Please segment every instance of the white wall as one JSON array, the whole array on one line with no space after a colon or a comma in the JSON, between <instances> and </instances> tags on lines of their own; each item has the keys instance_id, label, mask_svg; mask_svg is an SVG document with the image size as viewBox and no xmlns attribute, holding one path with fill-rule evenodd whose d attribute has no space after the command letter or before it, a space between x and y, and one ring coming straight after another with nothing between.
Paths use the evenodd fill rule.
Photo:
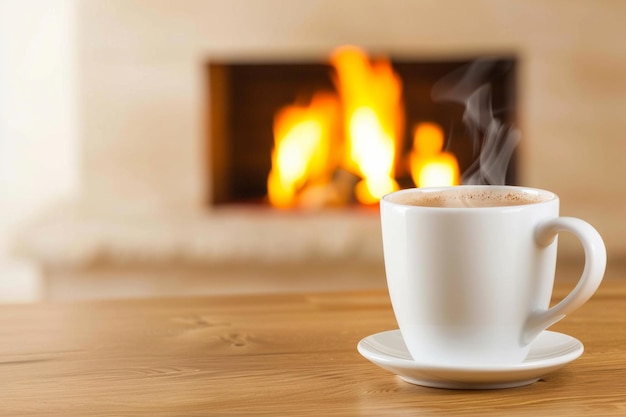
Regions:
<instances>
[{"instance_id":1,"label":"white wall","mask_svg":"<svg viewBox=\"0 0 626 417\"><path fill-rule=\"evenodd\" d=\"M72 36L75 30L75 0L0 0L0 301L9 297L14 301L30 299L37 295L37 270L23 260L12 258L10 254L10 241L22 223L56 202L69 198L76 192L78 184L77 116L75 110L75 50Z\"/></svg>"}]
</instances>

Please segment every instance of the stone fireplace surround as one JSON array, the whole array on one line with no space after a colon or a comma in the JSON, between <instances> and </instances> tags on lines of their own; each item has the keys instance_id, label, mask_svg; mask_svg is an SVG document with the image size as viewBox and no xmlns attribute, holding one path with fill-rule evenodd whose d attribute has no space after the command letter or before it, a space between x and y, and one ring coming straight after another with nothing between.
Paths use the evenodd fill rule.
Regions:
<instances>
[{"instance_id":1,"label":"stone fireplace surround","mask_svg":"<svg viewBox=\"0 0 626 417\"><path fill-rule=\"evenodd\" d=\"M513 54L518 57L520 127L523 134L519 155L520 184L555 190L562 198L562 214L579 216L593 223L605 237L610 257L616 259L626 254L626 226L621 220L626 192L626 167L619 152L609 151L610 147L623 149L626 125L619 109L626 108L625 66L619 16L626 17L626 10L617 2L607 2L602 7L584 2L401 1L378 2L357 0L286 2L275 0L249 1L165 1L87 0L76 3L78 99L81 187L76 199L31 222L17 242L18 251L35 260L58 285L47 290L50 298L64 298L69 293L90 286L72 279L91 270L96 282L115 282L115 277L164 276L178 280L191 291L290 290L283 282L265 286L254 281L261 276L270 281L274 270L280 269L284 275L304 277L315 271L315 284L300 280L300 287L318 289L383 285L378 212L365 209L283 213L264 208L237 207L211 207L206 198L213 179L208 177L205 136L207 127L203 67L211 57L257 59L323 59L336 46L347 43L411 58L471 55ZM566 237L561 242L562 258L579 258L579 245ZM138 294L160 294L173 285L136 283ZM231 284L199 285L213 276L226 276L233 271Z\"/></svg>"}]
</instances>

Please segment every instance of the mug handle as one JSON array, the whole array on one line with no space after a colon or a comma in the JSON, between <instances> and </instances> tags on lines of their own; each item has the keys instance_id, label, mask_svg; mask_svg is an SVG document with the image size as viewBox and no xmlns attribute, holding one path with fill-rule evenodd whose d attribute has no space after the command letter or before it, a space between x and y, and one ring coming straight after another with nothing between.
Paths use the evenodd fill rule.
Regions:
<instances>
[{"instance_id":1,"label":"mug handle","mask_svg":"<svg viewBox=\"0 0 626 417\"><path fill-rule=\"evenodd\" d=\"M581 219L569 217L559 217L544 222L538 225L535 231L535 239L538 245L545 247L551 244L560 232L570 232L579 239L583 247L585 256L585 263L583 272L576 286L564 299L554 306L546 310L533 313L527 321L523 338L525 343L530 343L539 333L580 307L593 295L601 283L606 267L606 249L602 239L596 229Z\"/></svg>"}]
</instances>

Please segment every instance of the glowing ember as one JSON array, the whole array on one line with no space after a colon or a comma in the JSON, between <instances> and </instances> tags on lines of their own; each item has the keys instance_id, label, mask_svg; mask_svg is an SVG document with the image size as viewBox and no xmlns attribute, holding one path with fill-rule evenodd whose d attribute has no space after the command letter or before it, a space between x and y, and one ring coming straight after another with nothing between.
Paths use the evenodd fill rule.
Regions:
<instances>
[{"instance_id":1,"label":"glowing ember","mask_svg":"<svg viewBox=\"0 0 626 417\"><path fill-rule=\"evenodd\" d=\"M320 184L328 184L335 168L331 151L333 137L337 136L335 131L336 117L338 110L338 104L334 95L320 93L313 98L309 106L305 107L292 105L281 109L276 116L274 127L275 147L272 154L272 169L268 178L268 197L271 204L276 207L283 208L295 207L298 203L298 195L306 185L310 187Z\"/></svg>"},{"instance_id":2,"label":"glowing ember","mask_svg":"<svg viewBox=\"0 0 626 417\"><path fill-rule=\"evenodd\" d=\"M370 61L362 51L354 47L344 47L337 50L330 59L337 73L336 83L342 101L344 118L346 149L344 164L347 169L363 178L356 188L356 197L361 203L370 204L377 202L381 196L399 188L393 177L396 155L402 131L404 111L401 101L401 82L388 60Z\"/></svg>"},{"instance_id":3,"label":"glowing ember","mask_svg":"<svg viewBox=\"0 0 626 417\"><path fill-rule=\"evenodd\" d=\"M440 126L433 123L422 123L417 125L414 131L414 145L410 157L410 162L411 174L414 182L417 187L425 187L459 185L459 167L456 159L451 153L443 151L444 139L443 132Z\"/></svg>"}]
</instances>

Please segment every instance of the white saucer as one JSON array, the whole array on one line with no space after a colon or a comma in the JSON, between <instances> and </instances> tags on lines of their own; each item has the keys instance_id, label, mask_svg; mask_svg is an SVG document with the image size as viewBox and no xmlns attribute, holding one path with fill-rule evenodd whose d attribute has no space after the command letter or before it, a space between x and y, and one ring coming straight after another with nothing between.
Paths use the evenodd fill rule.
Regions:
<instances>
[{"instance_id":1,"label":"white saucer","mask_svg":"<svg viewBox=\"0 0 626 417\"><path fill-rule=\"evenodd\" d=\"M393 330L375 334L362 339L357 346L359 353L375 364L396 374L409 383L431 387L455 389L496 389L522 386L536 382L544 375L553 372L579 357L584 351L583 344L575 338L564 334L545 330L532 342L529 355L523 363L506 366L473 366L461 367L416 363L409 354L399 330Z\"/></svg>"}]
</instances>

